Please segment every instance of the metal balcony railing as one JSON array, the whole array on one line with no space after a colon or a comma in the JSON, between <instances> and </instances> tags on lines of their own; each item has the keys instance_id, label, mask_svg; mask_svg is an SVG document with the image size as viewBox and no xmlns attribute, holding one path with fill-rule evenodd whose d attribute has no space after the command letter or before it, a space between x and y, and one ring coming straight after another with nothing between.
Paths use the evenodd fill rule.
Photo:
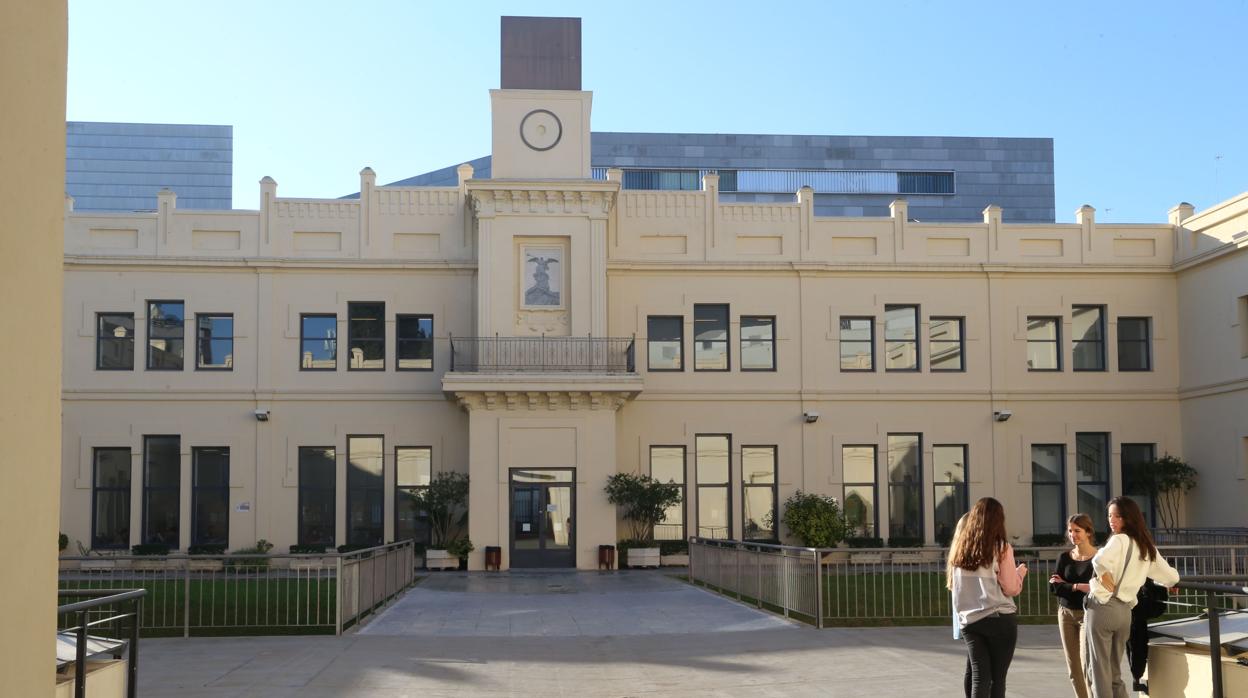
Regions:
<instances>
[{"instance_id":1,"label":"metal balcony railing","mask_svg":"<svg viewBox=\"0 0 1248 698\"><path fill-rule=\"evenodd\" d=\"M511 373L542 372L592 373L613 374L635 372L635 338L587 337L502 337L451 337L451 372Z\"/></svg>"}]
</instances>

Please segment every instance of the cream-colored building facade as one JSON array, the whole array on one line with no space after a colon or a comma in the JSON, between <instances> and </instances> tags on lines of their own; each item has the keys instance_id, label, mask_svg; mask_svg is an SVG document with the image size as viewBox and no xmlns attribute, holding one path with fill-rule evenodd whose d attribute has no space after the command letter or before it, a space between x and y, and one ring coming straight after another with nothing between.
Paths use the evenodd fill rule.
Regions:
<instances>
[{"instance_id":1,"label":"cream-colored building facade","mask_svg":"<svg viewBox=\"0 0 1248 698\"><path fill-rule=\"evenodd\" d=\"M398 493L442 470L469 474L470 566L481 569L485 546L501 547L502 566L596 566L598 544L614 543L626 530L602 490L610 473L635 472L684 481L684 503L663 527L663 537L786 538L770 515L796 490L831 494L846 503L861 535L939 543L964 503L989 494L1003 500L1016 534L1063 530L1064 516L1124 492L1123 468L1144 455L1182 454L1202 473L1185 511L1186 526L1244 525L1248 489L1248 214L1248 194L1198 214L1181 204L1159 225L1097 224L1092 207L1081 207L1070 224L1005 224L997 206L967 225L914 223L899 199L888 218L816 217L809 187L784 204L722 204L713 173L698 191L625 190L618 169L593 180L588 156L592 94L578 89L493 90L493 177L479 180L463 165L457 187L382 187L365 167L355 200L288 198L266 176L259 211L179 210L175 192L162 193L155 213L66 213L62 528L85 545L120 548L156 540L182 550L209 537L235 549L264 538L278 545L393 540L407 532Z\"/></svg>"}]
</instances>

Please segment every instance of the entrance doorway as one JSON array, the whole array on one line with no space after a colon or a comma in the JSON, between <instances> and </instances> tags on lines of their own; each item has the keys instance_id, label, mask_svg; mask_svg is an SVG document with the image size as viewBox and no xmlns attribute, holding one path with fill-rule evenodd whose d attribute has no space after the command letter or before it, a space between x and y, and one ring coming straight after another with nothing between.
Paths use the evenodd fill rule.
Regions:
<instances>
[{"instance_id":1,"label":"entrance doorway","mask_svg":"<svg viewBox=\"0 0 1248 698\"><path fill-rule=\"evenodd\" d=\"M510 566L514 568L542 568L575 567L575 469L539 468L517 468L510 471Z\"/></svg>"}]
</instances>

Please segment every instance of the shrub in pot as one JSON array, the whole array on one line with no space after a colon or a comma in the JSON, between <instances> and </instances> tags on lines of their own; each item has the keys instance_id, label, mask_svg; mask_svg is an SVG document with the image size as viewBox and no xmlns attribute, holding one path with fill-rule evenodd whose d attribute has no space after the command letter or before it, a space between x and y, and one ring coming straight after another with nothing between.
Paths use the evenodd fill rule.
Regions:
<instances>
[{"instance_id":1,"label":"shrub in pot","mask_svg":"<svg viewBox=\"0 0 1248 698\"><path fill-rule=\"evenodd\" d=\"M791 536L798 539L804 547L831 548L846 537L847 527L845 519L837 500L830 496L803 492L799 490L785 501L782 521Z\"/></svg>"},{"instance_id":2,"label":"shrub in pot","mask_svg":"<svg viewBox=\"0 0 1248 698\"><path fill-rule=\"evenodd\" d=\"M467 524L467 502L469 494L469 478L466 474L454 472L439 472L432 479L428 487L416 492L405 493L412 498L412 503L417 509L426 512L429 521L431 541L425 552L426 565L431 567L446 559L460 557L450 553L450 546L457 540L459 533ZM447 551L444 556L440 551Z\"/></svg>"},{"instance_id":3,"label":"shrub in pot","mask_svg":"<svg viewBox=\"0 0 1248 698\"><path fill-rule=\"evenodd\" d=\"M623 509L622 518L627 522L631 538L620 542L620 564L659 566L660 549L654 545L654 527L665 519L668 508L680 502L681 496L681 486L672 482L664 483L649 476L630 473L617 473L610 476L604 489L610 503ZM630 560L627 553L630 549L638 551Z\"/></svg>"}]
</instances>

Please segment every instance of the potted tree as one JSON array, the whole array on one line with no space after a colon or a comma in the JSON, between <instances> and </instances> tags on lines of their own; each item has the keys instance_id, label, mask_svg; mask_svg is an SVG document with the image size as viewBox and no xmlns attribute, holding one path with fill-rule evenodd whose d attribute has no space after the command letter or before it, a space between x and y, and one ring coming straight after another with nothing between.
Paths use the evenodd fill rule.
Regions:
<instances>
[{"instance_id":1,"label":"potted tree","mask_svg":"<svg viewBox=\"0 0 1248 698\"><path fill-rule=\"evenodd\" d=\"M847 523L837 500L830 496L808 493L798 490L785 501L782 520L790 536L798 539L803 546L817 548L830 548L846 538Z\"/></svg>"},{"instance_id":2,"label":"potted tree","mask_svg":"<svg viewBox=\"0 0 1248 698\"><path fill-rule=\"evenodd\" d=\"M604 489L610 503L623 508L622 518L629 524L630 539L619 543L622 567L625 563L631 567L659 567L661 549L654 545L654 527L665 518L666 510L681 500L681 488L678 484L661 482L649 476L630 473L618 473L610 476Z\"/></svg>"},{"instance_id":3,"label":"potted tree","mask_svg":"<svg viewBox=\"0 0 1248 698\"><path fill-rule=\"evenodd\" d=\"M467 520L467 503L469 491L469 479L466 474L454 472L440 472L433 477L428 487L414 494L416 506L427 513L430 527L431 543L425 552L425 564L427 569L458 569L461 555L465 558L472 549L471 543L457 545L453 553L449 549L457 540Z\"/></svg>"}]
</instances>

